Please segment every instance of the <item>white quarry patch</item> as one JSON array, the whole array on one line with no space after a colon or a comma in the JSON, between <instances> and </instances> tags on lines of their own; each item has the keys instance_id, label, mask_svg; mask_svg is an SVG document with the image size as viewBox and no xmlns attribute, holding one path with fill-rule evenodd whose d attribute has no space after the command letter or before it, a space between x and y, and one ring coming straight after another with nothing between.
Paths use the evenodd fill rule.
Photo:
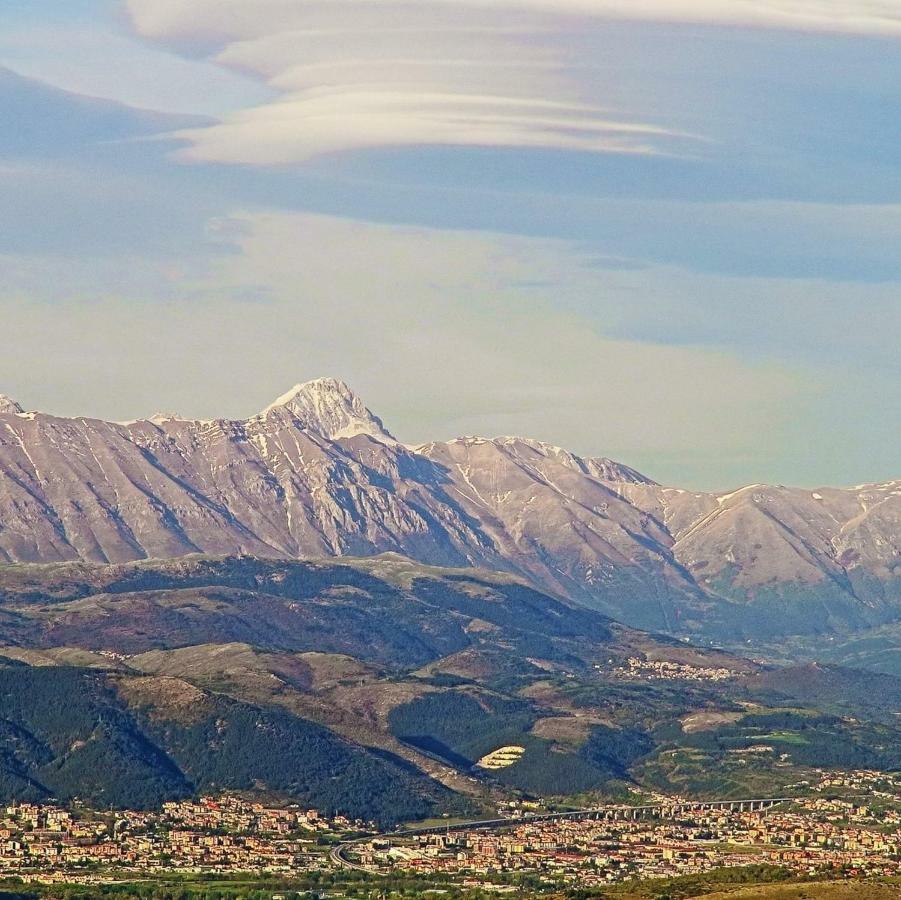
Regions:
<instances>
[{"instance_id":1,"label":"white quarry patch","mask_svg":"<svg viewBox=\"0 0 901 900\"><path fill-rule=\"evenodd\" d=\"M483 757L477 762L477 767L489 770L497 770L507 768L513 765L521 759L525 752L525 748L518 745L509 745L496 749Z\"/></svg>"}]
</instances>

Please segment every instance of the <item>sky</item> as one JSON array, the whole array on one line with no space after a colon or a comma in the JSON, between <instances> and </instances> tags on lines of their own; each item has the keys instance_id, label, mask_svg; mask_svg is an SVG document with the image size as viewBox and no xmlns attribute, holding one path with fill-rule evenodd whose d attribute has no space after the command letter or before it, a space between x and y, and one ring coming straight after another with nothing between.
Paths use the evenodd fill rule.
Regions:
<instances>
[{"instance_id":1,"label":"sky","mask_svg":"<svg viewBox=\"0 0 901 900\"><path fill-rule=\"evenodd\" d=\"M465 435L520 434L624 461L665 484L724 490L748 483L847 485L901 478L901 0L237 0L5 0L0 11L0 389L29 409L123 421L164 411L202 418L251 416L296 383L326 375L344 378L400 439L410 444Z\"/></svg>"}]
</instances>

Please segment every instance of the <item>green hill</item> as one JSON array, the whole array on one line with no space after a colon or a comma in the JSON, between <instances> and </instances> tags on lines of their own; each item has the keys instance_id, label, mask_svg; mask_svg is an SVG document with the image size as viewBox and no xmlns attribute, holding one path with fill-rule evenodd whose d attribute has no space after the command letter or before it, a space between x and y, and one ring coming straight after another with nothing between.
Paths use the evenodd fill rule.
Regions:
<instances>
[{"instance_id":1,"label":"green hill","mask_svg":"<svg viewBox=\"0 0 901 900\"><path fill-rule=\"evenodd\" d=\"M199 792L264 791L325 810L387 822L423 817L449 801L445 790L407 767L344 741L328 730L277 708L262 708L200 691L185 683L111 674L84 669L11 666L0 669L0 800L80 799L96 807L148 807ZM173 701L173 690L187 696L184 703Z\"/></svg>"},{"instance_id":2,"label":"green hill","mask_svg":"<svg viewBox=\"0 0 901 900\"><path fill-rule=\"evenodd\" d=\"M427 567L392 555L363 560L289 562L277 560L196 557L113 566L74 564L0 567L0 703L0 798L80 797L98 805L145 806L186 794L232 790L278 796L326 809L391 823L474 806L488 811L511 792L565 798L621 796L625 786L702 796L738 796L810 779L813 768L899 766L901 679L829 666L779 668L629 629L499 574ZM506 768L479 768L481 758L506 745L523 749Z\"/></svg>"}]
</instances>

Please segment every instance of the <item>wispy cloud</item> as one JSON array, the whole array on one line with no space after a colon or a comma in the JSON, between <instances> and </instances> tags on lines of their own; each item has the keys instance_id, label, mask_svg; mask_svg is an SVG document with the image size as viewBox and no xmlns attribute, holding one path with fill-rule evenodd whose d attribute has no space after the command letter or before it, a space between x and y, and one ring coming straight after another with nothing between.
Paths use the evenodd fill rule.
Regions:
<instances>
[{"instance_id":1,"label":"wispy cloud","mask_svg":"<svg viewBox=\"0 0 901 900\"><path fill-rule=\"evenodd\" d=\"M759 422L768 422L768 435L778 431L788 399L806 391L804 373L770 362L746 364L718 348L671 347L606 338L586 315L554 308L561 295L596 295L617 303L625 276L584 267L580 249L564 242L361 223L321 216L254 213L226 225L239 236L242 253L220 257L205 274L179 279L181 293L150 305L132 301L161 275L147 267L133 273L127 285L110 278L84 302L34 303L32 291L75 278L96 279L83 267L49 269L42 258L14 268L15 293L0 289L0 321L16 322L15 339L0 332L0 386L30 406L124 419L165 407L196 416L250 415L297 380L336 373L352 383L403 439L415 442L474 433L521 433L562 443L582 451L617 455L667 477L656 453L696 454L698 468L759 448ZM269 302L248 308L260 295Z\"/></svg>"},{"instance_id":2,"label":"wispy cloud","mask_svg":"<svg viewBox=\"0 0 901 900\"><path fill-rule=\"evenodd\" d=\"M440 93L422 93L411 90L364 90L349 86L318 91L311 95L290 95L281 101L230 116L221 125L184 131L179 134L193 143L184 158L210 162L280 164L300 162L325 153L379 146L420 145L446 145L567 149L591 152L649 154L661 152L656 139L678 137L660 127L604 118L601 109L492 95L461 95L450 89Z\"/></svg>"}]
</instances>

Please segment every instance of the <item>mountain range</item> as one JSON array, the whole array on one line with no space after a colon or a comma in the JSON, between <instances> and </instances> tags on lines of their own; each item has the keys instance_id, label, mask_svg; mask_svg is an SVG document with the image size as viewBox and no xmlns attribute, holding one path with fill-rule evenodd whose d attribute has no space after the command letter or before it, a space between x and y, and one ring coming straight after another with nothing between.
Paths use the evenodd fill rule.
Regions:
<instances>
[{"instance_id":1,"label":"mountain range","mask_svg":"<svg viewBox=\"0 0 901 900\"><path fill-rule=\"evenodd\" d=\"M515 574L545 592L583 604L633 626L702 639L740 641L881 627L901 620L901 481L816 490L757 484L721 494L663 486L626 465L604 458L585 457L532 439L465 437L413 447L402 445L345 383L328 377L297 386L251 419L199 421L166 413L124 424L35 413L0 395L0 560L10 563L123 562L197 554L253 556L280 559L368 556L392 551L429 565L483 568Z\"/></svg>"}]
</instances>

